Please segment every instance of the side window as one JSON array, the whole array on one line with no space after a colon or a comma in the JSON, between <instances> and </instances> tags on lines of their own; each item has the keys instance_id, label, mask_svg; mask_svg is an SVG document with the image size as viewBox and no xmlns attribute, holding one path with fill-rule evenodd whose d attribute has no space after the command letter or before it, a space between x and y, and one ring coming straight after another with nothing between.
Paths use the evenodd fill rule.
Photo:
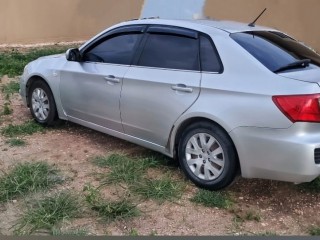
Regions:
<instances>
[{"instance_id":1,"label":"side window","mask_svg":"<svg viewBox=\"0 0 320 240\"><path fill-rule=\"evenodd\" d=\"M107 39L97 45L84 54L83 61L96 62L130 65L132 61L136 45L138 44L142 34L123 34L121 35L117 35Z\"/></svg>"},{"instance_id":2,"label":"side window","mask_svg":"<svg viewBox=\"0 0 320 240\"><path fill-rule=\"evenodd\" d=\"M165 34L159 34L151 33L148 37L146 44L139 60L138 65L143 66L161 68L173 69L192 70L199 71L199 48L198 39L195 39L182 36Z\"/></svg>"},{"instance_id":3,"label":"side window","mask_svg":"<svg viewBox=\"0 0 320 240\"><path fill-rule=\"evenodd\" d=\"M202 36L200 37L201 45L201 54L200 52L201 58L201 63L202 71L213 72L219 72L219 74L222 70L222 65L219 57L217 52L215 48L207 37Z\"/></svg>"}]
</instances>

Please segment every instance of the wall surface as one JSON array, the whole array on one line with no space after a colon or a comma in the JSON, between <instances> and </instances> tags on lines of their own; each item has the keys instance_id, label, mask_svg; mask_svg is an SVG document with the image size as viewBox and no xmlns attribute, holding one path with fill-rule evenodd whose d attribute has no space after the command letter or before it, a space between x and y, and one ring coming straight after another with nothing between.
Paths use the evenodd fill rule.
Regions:
<instances>
[{"instance_id":1,"label":"wall surface","mask_svg":"<svg viewBox=\"0 0 320 240\"><path fill-rule=\"evenodd\" d=\"M65 41L71 41L84 40L89 38L111 25L115 23L134 18L139 18L144 1L142 0L0 0L0 44L25 43L35 43Z\"/></svg>"},{"instance_id":2,"label":"wall surface","mask_svg":"<svg viewBox=\"0 0 320 240\"><path fill-rule=\"evenodd\" d=\"M0 0L0 44L19 44L85 40L111 25L129 19L150 16L161 16L165 18L191 18L195 15L205 15L217 19L237 20L248 23L254 20L266 6L268 10L257 23L285 31L290 35L320 51L320 33L318 25L320 21L320 0L198 0L78 0Z\"/></svg>"},{"instance_id":3,"label":"wall surface","mask_svg":"<svg viewBox=\"0 0 320 240\"><path fill-rule=\"evenodd\" d=\"M260 19L257 24L272 27L284 31L298 40L304 42L320 52L320 30L319 26L320 18L320 0L207 0L205 8L205 15L218 19L224 19L240 21L248 23L252 22L262 11L264 8L268 8L267 12Z\"/></svg>"},{"instance_id":4,"label":"wall surface","mask_svg":"<svg viewBox=\"0 0 320 240\"><path fill-rule=\"evenodd\" d=\"M158 17L166 19L168 18L179 19L192 19L195 15L199 16L203 15L203 11L206 1L207 0L145 0L144 6L142 10L141 16L142 18L147 17Z\"/></svg>"}]
</instances>

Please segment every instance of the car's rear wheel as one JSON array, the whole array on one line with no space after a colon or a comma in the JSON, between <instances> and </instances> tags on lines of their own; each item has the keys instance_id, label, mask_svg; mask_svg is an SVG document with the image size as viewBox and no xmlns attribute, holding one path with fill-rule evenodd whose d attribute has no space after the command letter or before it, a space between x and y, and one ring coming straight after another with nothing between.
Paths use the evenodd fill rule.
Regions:
<instances>
[{"instance_id":1,"label":"car's rear wheel","mask_svg":"<svg viewBox=\"0 0 320 240\"><path fill-rule=\"evenodd\" d=\"M187 128L182 135L178 150L179 161L182 169L189 179L199 187L210 190L218 190L226 187L231 184L235 177L237 172L237 155L233 144L229 136L219 127L213 124L205 122L201 122L192 125Z\"/></svg>"},{"instance_id":2,"label":"car's rear wheel","mask_svg":"<svg viewBox=\"0 0 320 240\"><path fill-rule=\"evenodd\" d=\"M46 83L40 80L35 80L37 81L33 82L29 90L29 104L31 113L34 119L39 123L45 125L54 125L57 121L57 112L55 103L52 92Z\"/></svg>"}]
</instances>

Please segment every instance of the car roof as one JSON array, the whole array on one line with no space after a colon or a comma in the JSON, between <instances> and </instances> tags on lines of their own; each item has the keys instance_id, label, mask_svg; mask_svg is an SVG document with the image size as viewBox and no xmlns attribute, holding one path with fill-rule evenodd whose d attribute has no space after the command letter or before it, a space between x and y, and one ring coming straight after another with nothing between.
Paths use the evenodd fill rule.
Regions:
<instances>
[{"instance_id":1,"label":"car roof","mask_svg":"<svg viewBox=\"0 0 320 240\"><path fill-rule=\"evenodd\" d=\"M137 25L163 25L181 27L191 29L202 32L206 33L219 34L225 34L229 35L231 33L251 31L278 31L274 29L261 26L250 27L245 23L236 22L232 21L225 21L208 19L192 20L183 20L167 19L151 18L146 19L136 19L122 22L111 27L107 29L95 36L79 48L81 49L84 48L89 42L98 37L103 35L109 31L116 28L124 26Z\"/></svg>"},{"instance_id":2,"label":"car roof","mask_svg":"<svg viewBox=\"0 0 320 240\"><path fill-rule=\"evenodd\" d=\"M159 24L176 26L195 29L196 30L203 30L204 27L209 27L221 30L230 33L250 31L277 31L277 30L270 28L256 25L255 27L250 27L248 23L244 23L232 21L216 20L210 19L188 20L183 20L163 19L140 19L136 20L133 20L125 22L128 24Z\"/></svg>"}]
</instances>

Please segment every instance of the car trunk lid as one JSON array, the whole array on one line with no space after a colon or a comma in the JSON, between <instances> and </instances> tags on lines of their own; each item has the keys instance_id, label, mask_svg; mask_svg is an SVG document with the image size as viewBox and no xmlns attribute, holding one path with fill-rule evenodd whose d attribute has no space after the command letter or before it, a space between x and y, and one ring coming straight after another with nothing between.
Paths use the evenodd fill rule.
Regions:
<instances>
[{"instance_id":1,"label":"car trunk lid","mask_svg":"<svg viewBox=\"0 0 320 240\"><path fill-rule=\"evenodd\" d=\"M310 66L308 69L301 70L297 71L283 72L278 74L278 75L283 77L305 82L316 83L320 86L320 68L315 66L313 67Z\"/></svg>"}]
</instances>

